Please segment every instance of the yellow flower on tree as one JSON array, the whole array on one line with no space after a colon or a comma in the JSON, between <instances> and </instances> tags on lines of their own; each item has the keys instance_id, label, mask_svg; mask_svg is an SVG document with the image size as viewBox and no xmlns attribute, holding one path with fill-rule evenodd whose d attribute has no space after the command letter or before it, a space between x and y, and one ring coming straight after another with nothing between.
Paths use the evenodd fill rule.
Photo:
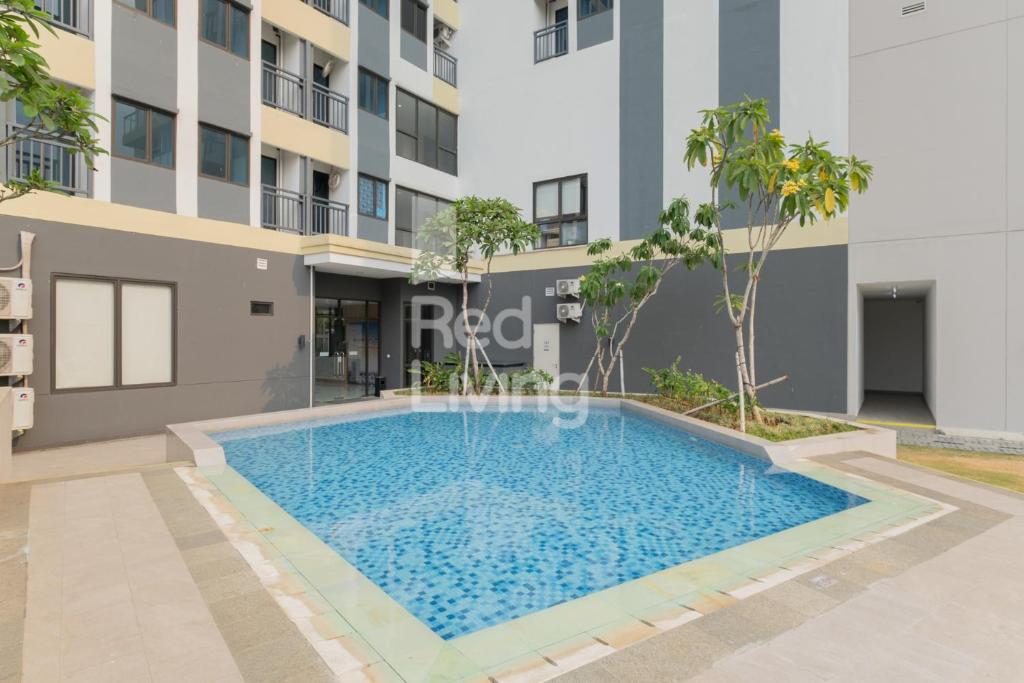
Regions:
<instances>
[{"instance_id":1,"label":"yellow flower on tree","mask_svg":"<svg viewBox=\"0 0 1024 683\"><path fill-rule=\"evenodd\" d=\"M782 163L789 171L794 172L798 170L800 166L800 162L796 159L789 159Z\"/></svg>"},{"instance_id":2,"label":"yellow flower on tree","mask_svg":"<svg viewBox=\"0 0 1024 683\"><path fill-rule=\"evenodd\" d=\"M795 194L800 190L799 186L796 182L792 181L787 181L783 186L781 192L782 196L787 197Z\"/></svg>"},{"instance_id":3,"label":"yellow flower on tree","mask_svg":"<svg viewBox=\"0 0 1024 683\"><path fill-rule=\"evenodd\" d=\"M826 190L824 197L824 204L825 208L828 213L832 213L834 211L836 203L835 194L833 190L830 188Z\"/></svg>"}]
</instances>

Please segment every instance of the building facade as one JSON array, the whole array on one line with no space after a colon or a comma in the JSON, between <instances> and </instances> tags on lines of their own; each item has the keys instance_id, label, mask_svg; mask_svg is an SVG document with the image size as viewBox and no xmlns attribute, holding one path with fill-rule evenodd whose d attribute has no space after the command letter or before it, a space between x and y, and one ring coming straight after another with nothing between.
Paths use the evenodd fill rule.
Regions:
<instances>
[{"instance_id":1,"label":"building facade","mask_svg":"<svg viewBox=\"0 0 1024 683\"><path fill-rule=\"evenodd\" d=\"M526 343L490 354L505 367L532 365L566 373L582 372L594 343L585 323L558 323L552 289L557 279L578 277L590 264L585 245L605 236L625 246L656 229L658 212L675 196L708 199L706 175L685 169L682 144L702 109L752 96L768 98L774 123L795 142L809 134L876 163L877 181L847 217L810 228L793 228L771 258L760 294L759 377L791 376L763 397L769 405L857 414L867 390L921 393L941 427L1024 432L1021 350L1024 322L1014 298L1013 248L1012 125L1015 12L1001 3L929 0L923 13L883 0L700 0L528 0L512 3L442 0L151 0L81 0L48 8L59 31L41 42L55 77L88 92L101 115L100 142L109 151L91 172L57 144L8 147L7 176L40 167L70 195L36 195L0 204L0 266L17 261L17 232L37 234L32 257L35 423L15 444L21 449L158 431L168 423L363 398L379 385L406 386L414 359L438 359L453 346L440 334L412 337L413 297L425 294L458 303L453 277L413 286L408 280L416 232L427 219L460 195L505 196L541 228L542 240L527 254L497 257L489 275L474 264L473 280L493 279L494 310L528 308ZM721 274L705 268L673 273L642 316L621 375L626 390L647 390L645 367L663 367L674 361L732 383L731 329L715 308ZM981 165L959 138L973 200L954 205L929 199L960 175L934 180L937 126L964 123L981 114L994 117L982 140L1000 163ZM910 349L905 335L883 334L900 326L921 330L921 342ZM978 254L976 276L952 263L966 252ZM906 315L880 308L894 285ZM955 58L961 52L988 69L982 80ZM7 127L25 122L14 102L2 113ZM950 98L949 78L959 79L970 96ZM940 79L933 70L938 55L950 63ZM918 123L890 126L901 110ZM985 50L956 43L977 35Z\"/></svg>"}]
</instances>

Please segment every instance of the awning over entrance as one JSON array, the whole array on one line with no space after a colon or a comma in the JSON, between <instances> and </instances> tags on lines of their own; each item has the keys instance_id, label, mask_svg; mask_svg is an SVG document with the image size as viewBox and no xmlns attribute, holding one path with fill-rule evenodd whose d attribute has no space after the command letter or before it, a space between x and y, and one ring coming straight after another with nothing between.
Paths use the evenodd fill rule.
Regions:
<instances>
[{"instance_id":1,"label":"awning over entrance","mask_svg":"<svg viewBox=\"0 0 1024 683\"><path fill-rule=\"evenodd\" d=\"M418 252L410 248L393 246L356 238L334 235L316 235L303 238L302 250L305 265L314 267L316 271L380 279L408 277ZM460 283L462 278L453 271L442 271L437 278L437 282ZM476 283L481 281L482 264L474 262L471 266L470 281Z\"/></svg>"}]
</instances>

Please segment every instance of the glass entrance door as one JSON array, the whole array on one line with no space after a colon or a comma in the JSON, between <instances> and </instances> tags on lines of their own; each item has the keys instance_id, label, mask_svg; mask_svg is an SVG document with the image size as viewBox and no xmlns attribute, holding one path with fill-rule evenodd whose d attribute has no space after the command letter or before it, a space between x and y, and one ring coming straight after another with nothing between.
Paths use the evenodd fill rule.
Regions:
<instances>
[{"instance_id":1,"label":"glass entrance door","mask_svg":"<svg viewBox=\"0 0 1024 683\"><path fill-rule=\"evenodd\" d=\"M379 306L378 302L316 298L315 324L314 404L324 404L366 397L373 393L380 365L380 331Z\"/></svg>"}]
</instances>

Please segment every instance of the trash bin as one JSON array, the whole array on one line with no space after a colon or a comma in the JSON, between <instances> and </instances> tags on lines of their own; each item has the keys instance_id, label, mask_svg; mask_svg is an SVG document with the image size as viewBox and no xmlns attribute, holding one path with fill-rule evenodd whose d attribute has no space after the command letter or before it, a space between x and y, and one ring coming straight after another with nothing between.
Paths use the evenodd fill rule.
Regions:
<instances>
[{"instance_id":1,"label":"trash bin","mask_svg":"<svg viewBox=\"0 0 1024 683\"><path fill-rule=\"evenodd\" d=\"M375 396L380 398L382 390L386 390L386 377L377 376L375 382Z\"/></svg>"}]
</instances>

